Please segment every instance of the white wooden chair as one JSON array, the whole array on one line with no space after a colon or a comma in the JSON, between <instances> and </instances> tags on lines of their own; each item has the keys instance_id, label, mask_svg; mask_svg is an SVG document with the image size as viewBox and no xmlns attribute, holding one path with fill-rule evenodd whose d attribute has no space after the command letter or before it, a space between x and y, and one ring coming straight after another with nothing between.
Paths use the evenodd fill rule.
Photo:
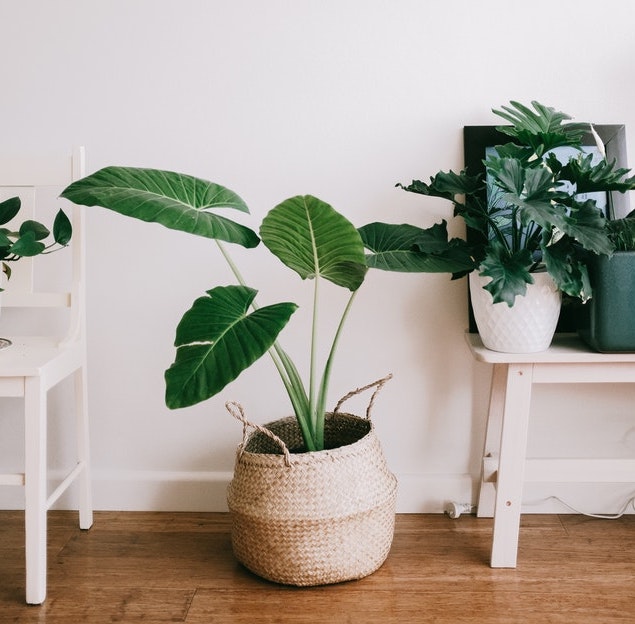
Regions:
<instances>
[{"instance_id":1,"label":"white wooden chair","mask_svg":"<svg viewBox=\"0 0 635 624\"><path fill-rule=\"evenodd\" d=\"M93 523L90 485L88 423L86 392L86 360L84 282L84 226L82 220L82 208L65 203L57 197L65 186L84 175L84 149L78 148L56 160L40 156L33 159L0 156L0 200L19 195L23 207L17 218L21 223L36 208L35 218L50 226L57 208L63 207L73 224L73 236L69 248L45 257L25 258L11 265L12 275L0 297L4 317L14 315L21 325L32 317L40 335L19 336L9 335L12 345L0 350L0 397L20 397L24 399L24 435L25 457L23 474L0 474L0 485L24 486L26 561L26 603L41 604L46 595L47 549L47 511L77 477L79 487L79 527L87 530ZM53 492L49 494L47 456L47 415L48 391L67 377L73 378L77 445L77 463ZM73 274L68 281L69 292L48 292L48 288L38 289L38 273L57 257L65 255L64 268ZM59 332L56 336L41 335L45 315L59 315L57 323ZM54 204L53 217L40 217L40 200ZM0 336L5 336L3 320L0 316ZM61 307L68 310L61 313L50 310ZM19 314L5 308L20 307ZM0 417L3 410L0 399Z\"/></svg>"}]
</instances>

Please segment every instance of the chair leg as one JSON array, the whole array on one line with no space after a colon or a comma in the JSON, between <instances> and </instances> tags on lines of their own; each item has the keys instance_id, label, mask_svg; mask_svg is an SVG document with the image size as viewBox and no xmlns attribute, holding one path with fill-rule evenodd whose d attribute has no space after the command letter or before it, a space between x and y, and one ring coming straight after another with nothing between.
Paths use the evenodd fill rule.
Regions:
<instances>
[{"instance_id":1,"label":"chair leg","mask_svg":"<svg viewBox=\"0 0 635 624\"><path fill-rule=\"evenodd\" d=\"M91 484L89 438L89 421L88 417L86 371L84 367L80 367L75 374L75 410L77 422L77 447L78 461L84 466L79 476L79 523L80 529L89 529L93 523L92 495Z\"/></svg>"},{"instance_id":2,"label":"chair leg","mask_svg":"<svg viewBox=\"0 0 635 624\"><path fill-rule=\"evenodd\" d=\"M41 604L46 596L47 546L47 436L46 391L40 378L35 377L25 379L25 493L26 575L26 602L30 604Z\"/></svg>"}]
</instances>

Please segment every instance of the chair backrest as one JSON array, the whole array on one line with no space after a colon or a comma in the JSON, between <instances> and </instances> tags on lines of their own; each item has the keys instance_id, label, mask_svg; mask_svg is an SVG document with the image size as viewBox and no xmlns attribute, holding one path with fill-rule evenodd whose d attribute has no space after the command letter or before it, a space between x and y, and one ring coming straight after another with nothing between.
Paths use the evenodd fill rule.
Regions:
<instances>
[{"instance_id":1,"label":"chair backrest","mask_svg":"<svg viewBox=\"0 0 635 624\"><path fill-rule=\"evenodd\" d=\"M4 279L0 302L2 308L68 308L70 315L64 341L83 338L85 330L84 322L85 314L85 254L83 208L59 198L60 192L71 182L85 176L85 162L84 147L78 147L70 153L53 155L47 154L5 156L0 153L0 201L16 196L21 197L22 207L15 220L16 226L27 219L36 219L51 229L56 212L62 208L72 221L73 233L69 248L50 254L44 254L10 263L11 275L9 280ZM3 226L11 229L13 222Z\"/></svg>"}]
</instances>

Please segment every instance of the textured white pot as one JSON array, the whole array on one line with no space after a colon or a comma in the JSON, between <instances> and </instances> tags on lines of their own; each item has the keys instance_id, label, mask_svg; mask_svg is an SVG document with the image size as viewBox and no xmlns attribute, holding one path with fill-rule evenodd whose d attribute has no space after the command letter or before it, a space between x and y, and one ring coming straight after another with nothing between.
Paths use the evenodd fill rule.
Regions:
<instances>
[{"instance_id":1,"label":"textured white pot","mask_svg":"<svg viewBox=\"0 0 635 624\"><path fill-rule=\"evenodd\" d=\"M526 296L517 296L511 309L505 302L494 304L491 294L483 288L492 278L479 276L478 270L469 274L471 300L475 319L479 333L484 346L491 350L508 353L530 353L544 351L550 346L558 321L561 304L561 294L550 275L546 272L532 273L534 283L527 286Z\"/></svg>"}]
</instances>

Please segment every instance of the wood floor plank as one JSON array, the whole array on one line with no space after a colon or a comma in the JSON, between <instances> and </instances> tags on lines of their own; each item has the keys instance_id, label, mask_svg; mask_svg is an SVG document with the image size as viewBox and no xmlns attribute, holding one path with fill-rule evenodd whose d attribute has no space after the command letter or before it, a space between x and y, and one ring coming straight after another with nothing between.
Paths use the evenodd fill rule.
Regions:
<instances>
[{"instance_id":1,"label":"wood floor plank","mask_svg":"<svg viewBox=\"0 0 635 624\"><path fill-rule=\"evenodd\" d=\"M91 531L78 530L76 513L49 512L49 585L47 602L41 607L24 606L23 513L0 511L0 624L133 622L236 623L267 623L312 624L323 619L333 624L415 623L456 624L471 622L489 624L541 623L618 624L635 621L635 516L625 516L618 521L554 515L522 516L517 570L489 568L492 520L465 515L454 521L443 515L398 515L392 551L381 569L365 579L326 587L310 588L283 587L259 578L240 566L232 556L229 515L201 513L97 512Z\"/></svg>"},{"instance_id":2,"label":"wood floor plank","mask_svg":"<svg viewBox=\"0 0 635 624\"><path fill-rule=\"evenodd\" d=\"M44 622L48 624L74 624L116 622L128 623L145 622L184 622L194 594L193 591L166 589L148 589L140 587L118 588L58 588L55 592L51 592L44 604L40 606L19 607L15 604L6 606L0 613L0 623L28 624Z\"/></svg>"},{"instance_id":3,"label":"wood floor plank","mask_svg":"<svg viewBox=\"0 0 635 624\"><path fill-rule=\"evenodd\" d=\"M629 612L633 602L627 597L597 599L591 614L578 593L569 595L535 592L517 593L458 589L454 591L424 591L406 588L396 591L381 590L370 593L360 588L333 587L324 589L266 590L257 593L244 591L202 590L196 594L187 619L188 624L252 624L256 622L283 622L287 624L314 624L323 618L331 624L402 624L421 623L494 624L561 623L592 624L618 622L633 622Z\"/></svg>"}]
</instances>

